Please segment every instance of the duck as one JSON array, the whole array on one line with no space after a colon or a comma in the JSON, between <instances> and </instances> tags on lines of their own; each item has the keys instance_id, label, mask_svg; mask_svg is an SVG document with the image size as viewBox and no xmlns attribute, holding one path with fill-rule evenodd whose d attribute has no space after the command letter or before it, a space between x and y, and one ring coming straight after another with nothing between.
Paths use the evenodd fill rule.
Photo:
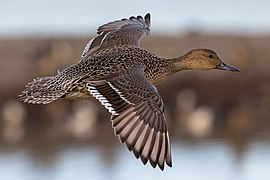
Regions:
<instances>
[{"instance_id":1,"label":"duck","mask_svg":"<svg viewBox=\"0 0 270 180\"><path fill-rule=\"evenodd\" d=\"M109 22L97 28L97 36L90 40L87 44L78 63L72 65L52 76L42 77L36 78L27 84L25 88L17 98L20 101L33 104L47 104L59 99L63 98L76 100L94 98L100 102L111 114L111 122L115 133L119 138L121 142L125 144L129 151L132 151L136 158L141 160L144 165L149 161L153 168L159 167L162 171L166 165L172 168L172 161L171 144L168 129L164 112L165 110L163 101L155 85L162 82L167 78L180 71L187 70L208 70L215 69L238 72L240 69L230 65L221 60L217 53L212 50L204 48L193 49L178 57L172 58L166 58L160 57L144 49L139 46L140 40L145 36L150 34L151 20L149 12L143 17L140 15Z\"/></svg>"}]
</instances>

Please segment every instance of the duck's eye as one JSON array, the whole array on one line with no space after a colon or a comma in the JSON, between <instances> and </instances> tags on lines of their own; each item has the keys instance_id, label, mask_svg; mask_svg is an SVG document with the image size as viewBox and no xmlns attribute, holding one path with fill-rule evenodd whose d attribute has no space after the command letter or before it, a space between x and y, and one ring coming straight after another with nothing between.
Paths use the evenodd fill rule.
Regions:
<instances>
[{"instance_id":1,"label":"duck's eye","mask_svg":"<svg viewBox=\"0 0 270 180\"><path fill-rule=\"evenodd\" d=\"M210 55L207 57L212 58L213 58L213 55Z\"/></svg>"}]
</instances>

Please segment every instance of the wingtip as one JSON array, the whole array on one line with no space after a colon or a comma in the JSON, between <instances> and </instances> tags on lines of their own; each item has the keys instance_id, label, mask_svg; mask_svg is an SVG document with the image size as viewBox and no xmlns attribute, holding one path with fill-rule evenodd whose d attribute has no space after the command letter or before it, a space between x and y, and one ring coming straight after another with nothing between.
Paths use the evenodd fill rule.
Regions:
<instances>
[{"instance_id":1,"label":"wingtip","mask_svg":"<svg viewBox=\"0 0 270 180\"><path fill-rule=\"evenodd\" d=\"M144 18L145 21L148 27L148 28L150 32L151 21L151 17L150 13L147 13Z\"/></svg>"},{"instance_id":2,"label":"wingtip","mask_svg":"<svg viewBox=\"0 0 270 180\"><path fill-rule=\"evenodd\" d=\"M170 159L171 160L166 160L166 164L170 167L172 167L172 160Z\"/></svg>"},{"instance_id":3,"label":"wingtip","mask_svg":"<svg viewBox=\"0 0 270 180\"><path fill-rule=\"evenodd\" d=\"M143 20L143 17L140 15L139 15L135 18Z\"/></svg>"},{"instance_id":4,"label":"wingtip","mask_svg":"<svg viewBox=\"0 0 270 180\"><path fill-rule=\"evenodd\" d=\"M134 16L130 16L129 18L130 20L135 19L137 18Z\"/></svg>"},{"instance_id":5,"label":"wingtip","mask_svg":"<svg viewBox=\"0 0 270 180\"><path fill-rule=\"evenodd\" d=\"M157 164L157 162L153 161L150 157L149 161L152 167L155 168L156 168Z\"/></svg>"},{"instance_id":6,"label":"wingtip","mask_svg":"<svg viewBox=\"0 0 270 180\"><path fill-rule=\"evenodd\" d=\"M139 159L141 155L140 152L139 152L134 149L133 148L133 153L136 158Z\"/></svg>"},{"instance_id":7,"label":"wingtip","mask_svg":"<svg viewBox=\"0 0 270 180\"><path fill-rule=\"evenodd\" d=\"M166 164L170 167L172 167L172 158L170 150L170 148L168 153L170 154L167 154L166 160Z\"/></svg>"},{"instance_id":8,"label":"wingtip","mask_svg":"<svg viewBox=\"0 0 270 180\"><path fill-rule=\"evenodd\" d=\"M148 158L143 156L140 156L140 158L143 164L146 165L147 161L148 163Z\"/></svg>"},{"instance_id":9,"label":"wingtip","mask_svg":"<svg viewBox=\"0 0 270 180\"><path fill-rule=\"evenodd\" d=\"M146 20L144 21L149 21L150 23L151 15L150 13L147 13L144 18Z\"/></svg>"},{"instance_id":10,"label":"wingtip","mask_svg":"<svg viewBox=\"0 0 270 180\"><path fill-rule=\"evenodd\" d=\"M160 169L160 170L164 171L164 164L158 164L158 165Z\"/></svg>"}]
</instances>

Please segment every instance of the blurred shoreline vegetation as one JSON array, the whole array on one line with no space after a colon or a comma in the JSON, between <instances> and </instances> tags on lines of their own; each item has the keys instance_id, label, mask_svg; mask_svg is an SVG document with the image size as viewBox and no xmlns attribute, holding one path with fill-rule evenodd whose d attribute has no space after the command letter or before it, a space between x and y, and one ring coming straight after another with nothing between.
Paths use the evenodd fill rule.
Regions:
<instances>
[{"instance_id":1,"label":"blurred shoreline vegetation","mask_svg":"<svg viewBox=\"0 0 270 180\"><path fill-rule=\"evenodd\" d=\"M240 67L241 73L236 73L220 71L194 72L188 71L179 73L157 86L165 104L166 114L170 131L173 141L179 139L191 143L213 141L218 138L226 142L240 155L248 150L248 145L255 140L270 141L270 69L269 62L270 36L241 37L226 35L200 35L193 32L185 36L162 36L152 35L142 40L141 47L163 57L172 57L181 55L193 48L206 47L215 50L225 62ZM53 158L58 150L69 143L89 142L99 144L106 157L110 159L109 146L117 148L122 145L112 142L119 141L114 136L111 126L109 113L94 99L79 101L60 100L48 105L31 105L18 102L14 99L29 81L36 77L56 74L58 69L62 70L70 65L78 62L83 48L90 38L85 36L75 38L25 38L0 40L0 80L2 85L0 89L0 110L1 114L0 123L0 152L8 151L14 147L26 148L34 153L43 153L45 157Z\"/></svg>"}]
</instances>

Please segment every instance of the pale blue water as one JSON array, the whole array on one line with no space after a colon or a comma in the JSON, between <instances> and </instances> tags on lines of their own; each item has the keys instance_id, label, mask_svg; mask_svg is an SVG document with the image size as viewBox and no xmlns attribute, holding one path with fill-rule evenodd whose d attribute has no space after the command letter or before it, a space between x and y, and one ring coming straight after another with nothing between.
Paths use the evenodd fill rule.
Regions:
<instances>
[{"instance_id":1,"label":"pale blue water","mask_svg":"<svg viewBox=\"0 0 270 180\"><path fill-rule=\"evenodd\" d=\"M117 0L113 1L101 0L37 0L0 0L0 37L25 36L48 36L87 35L95 32L96 27L104 23L132 15L144 14L148 12L152 13L152 29L154 33L184 33L189 31L217 33L256 34L261 33L270 33L270 1L260 0L206 0L202 1L192 0L187 1L185 0L136 0Z\"/></svg>"},{"instance_id":2,"label":"pale blue water","mask_svg":"<svg viewBox=\"0 0 270 180\"><path fill-rule=\"evenodd\" d=\"M251 144L247 150L242 156L237 158L237 153L233 150L229 144L219 141L212 141L192 144L188 144L181 142L174 142L172 147L173 155L173 168L166 168L163 172L157 169L152 169L150 165L144 166L127 151L124 146L118 146L116 155L112 157L112 163L107 162L100 151L95 145L67 148L59 153L53 163L46 164L38 161L38 157L32 157L26 152L22 151L0 154L0 172L2 180L48 180L69 180L80 179L103 180L107 179L114 180L152 179L159 180L169 179L214 180L270 180L270 143L258 142Z\"/></svg>"}]
</instances>

